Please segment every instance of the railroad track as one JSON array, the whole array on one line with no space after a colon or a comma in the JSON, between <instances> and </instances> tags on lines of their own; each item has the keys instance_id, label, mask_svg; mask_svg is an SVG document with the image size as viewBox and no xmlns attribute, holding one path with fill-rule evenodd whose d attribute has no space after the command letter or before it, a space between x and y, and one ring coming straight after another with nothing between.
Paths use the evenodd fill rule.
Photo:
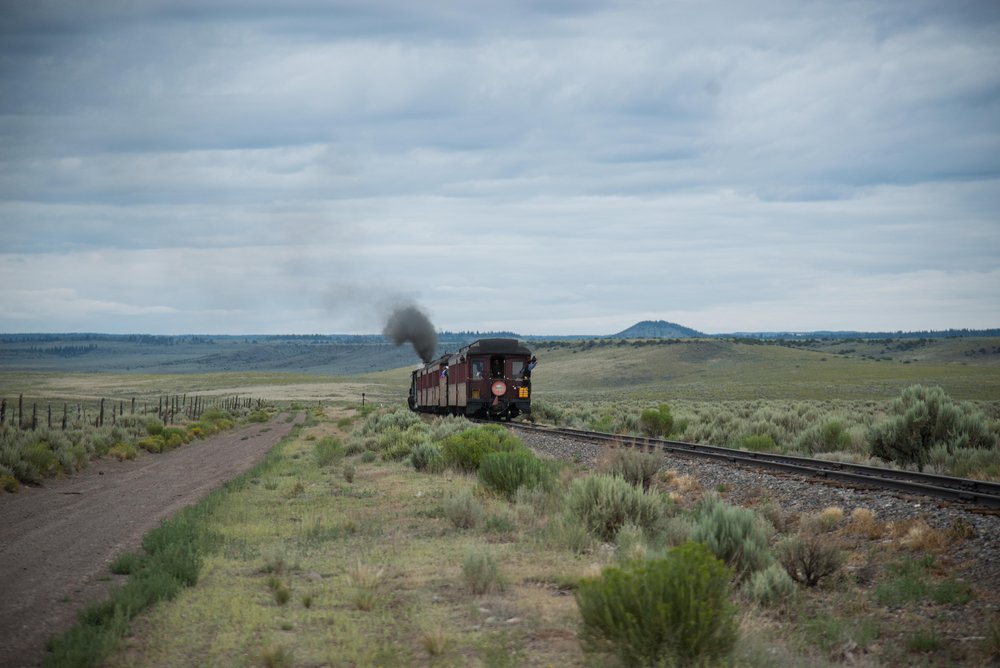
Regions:
<instances>
[{"instance_id":1,"label":"railroad track","mask_svg":"<svg viewBox=\"0 0 1000 668\"><path fill-rule=\"evenodd\" d=\"M804 476L865 487L871 487L936 498L1000 511L1000 484L991 482L837 462L769 453L750 452L728 448L646 437L615 435L599 432L543 426L524 423L510 423L513 427L545 434L609 443L652 451L660 451L794 473Z\"/></svg>"}]
</instances>

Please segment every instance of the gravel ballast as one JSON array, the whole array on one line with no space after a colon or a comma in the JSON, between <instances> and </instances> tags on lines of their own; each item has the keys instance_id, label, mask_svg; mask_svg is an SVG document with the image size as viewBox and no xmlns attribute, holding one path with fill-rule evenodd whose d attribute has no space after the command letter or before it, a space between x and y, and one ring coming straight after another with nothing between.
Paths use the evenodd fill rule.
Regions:
<instances>
[{"instance_id":1,"label":"gravel ballast","mask_svg":"<svg viewBox=\"0 0 1000 668\"><path fill-rule=\"evenodd\" d=\"M950 542L944 555L953 575L973 585L977 589L978 609L987 614L1000 609L1000 515L977 512L973 509L925 497L903 496L890 491L852 488L832 483L825 483L793 475L668 453L664 453L662 469L695 478L703 490L719 490L726 501L735 505L754 505L767 498L785 513L802 515L821 511L832 506L840 507L848 517L858 507L872 511L878 521L892 523L922 519L933 528L946 532L956 526L972 526L974 536ZM539 453L555 458L578 462L592 469L606 453L606 446L588 441L518 429L517 434L527 446Z\"/></svg>"}]
</instances>

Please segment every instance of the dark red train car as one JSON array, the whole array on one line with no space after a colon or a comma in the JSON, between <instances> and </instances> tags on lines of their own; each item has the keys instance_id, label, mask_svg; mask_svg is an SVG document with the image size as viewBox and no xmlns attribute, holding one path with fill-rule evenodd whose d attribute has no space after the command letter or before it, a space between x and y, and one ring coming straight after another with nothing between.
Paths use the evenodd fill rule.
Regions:
<instances>
[{"instance_id":1,"label":"dark red train car","mask_svg":"<svg viewBox=\"0 0 1000 668\"><path fill-rule=\"evenodd\" d=\"M516 339L480 339L452 354L447 354L412 372L408 404L411 410L424 412L447 413L472 417L489 417L509 420L517 415L530 413L530 374L526 371L532 357L529 349Z\"/></svg>"}]
</instances>

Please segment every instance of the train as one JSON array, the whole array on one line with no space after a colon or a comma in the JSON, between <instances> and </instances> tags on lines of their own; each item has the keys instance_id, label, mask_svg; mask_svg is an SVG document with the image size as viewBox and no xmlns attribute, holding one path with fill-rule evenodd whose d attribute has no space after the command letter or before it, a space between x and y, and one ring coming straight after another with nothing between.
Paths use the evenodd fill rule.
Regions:
<instances>
[{"instance_id":1,"label":"train","mask_svg":"<svg viewBox=\"0 0 1000 668\"><path fill-rule=\"evenodd\" d=\"M425 364L412 372L407 406L413 411L502 420L508 420L531 413L531 371L535 361L530 350L517 339L493 338L477 340L453 353L446 354Z\"/></svg>"}]
</instances>

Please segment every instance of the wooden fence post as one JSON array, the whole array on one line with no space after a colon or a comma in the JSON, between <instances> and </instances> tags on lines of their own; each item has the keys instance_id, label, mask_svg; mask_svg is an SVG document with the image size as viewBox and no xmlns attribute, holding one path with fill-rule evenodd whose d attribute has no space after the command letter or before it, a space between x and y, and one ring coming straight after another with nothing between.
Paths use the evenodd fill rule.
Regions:
<instances>
[{"instance_id":1,"label":"wooden fence post","mask_svg":"<svg viewBox=\"0 0 1000 668\"><path fill-rule=\"evenodd\" d=\"M47 404L47 425L50 430L51 430L52 426L52 413L51 404Z\"/></svg>"},{"instance_id":2,"label":"wooden fence post","mask_svg":"<svg viewBox=\"0 0 1000 668\"><path fill-rule=\"evenodd\" d=\"M100 401L98 421L97 427L102 427L104 424L104 408L105 400L102 398Z\"/></svg>"},{"instance_id":3,"label":"wooden fence post","mask_svg":"<svg viewBox=\"0 0 1000 668\"><path fill-rule=\"evenodd\" d=\"M31 431L35 431L37 427L37 403L33 402L32 405L32 410Z\"/></svg>"},{"instance_id":4,"label":"wooden fence post","mask_svg":"<svg viewBox=\"0 0 1000 668\"><path fill-rule=\"evenodd\" d=\"M24 429L23 408L23 394L20 394L18 401L18 408L17 425L18 429Z\"/></svg>"}]
</instances>

